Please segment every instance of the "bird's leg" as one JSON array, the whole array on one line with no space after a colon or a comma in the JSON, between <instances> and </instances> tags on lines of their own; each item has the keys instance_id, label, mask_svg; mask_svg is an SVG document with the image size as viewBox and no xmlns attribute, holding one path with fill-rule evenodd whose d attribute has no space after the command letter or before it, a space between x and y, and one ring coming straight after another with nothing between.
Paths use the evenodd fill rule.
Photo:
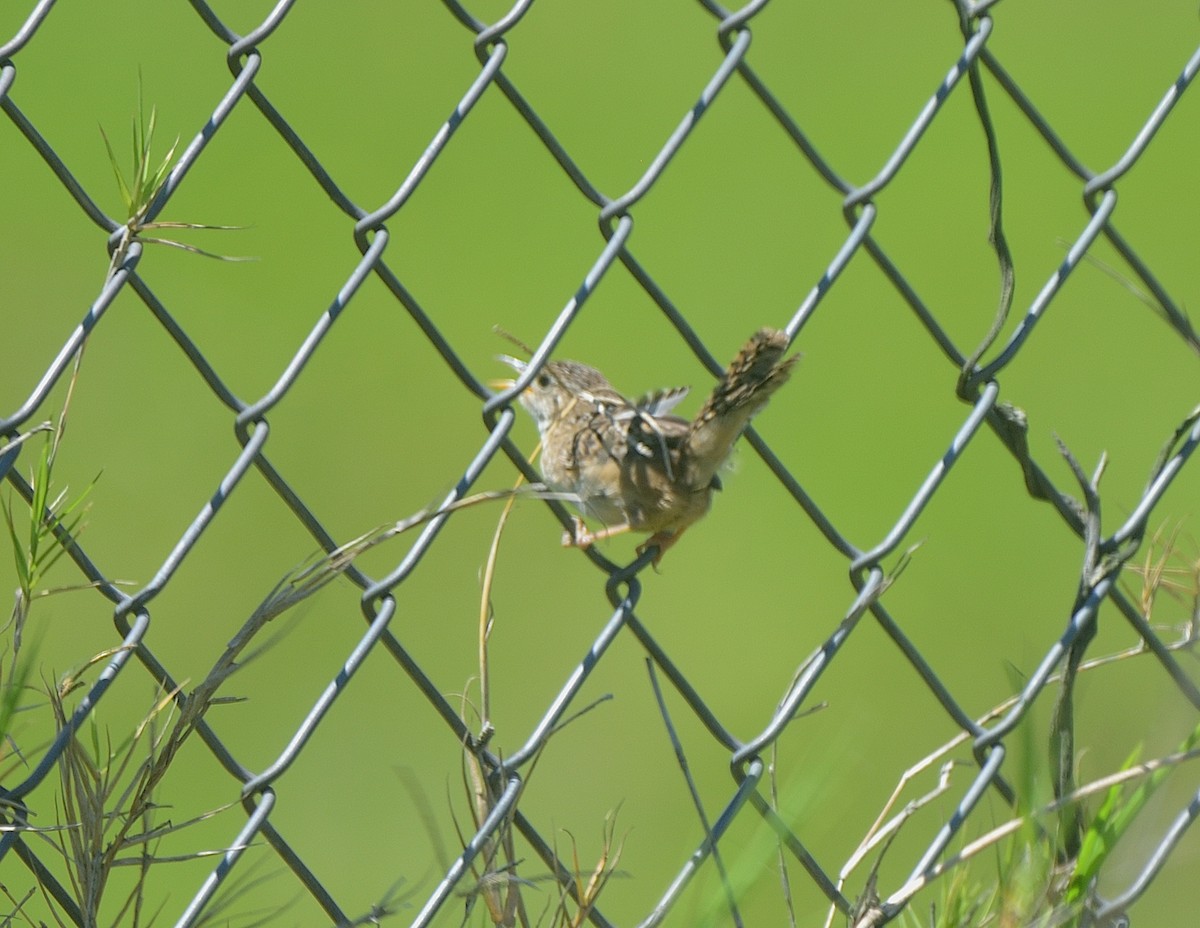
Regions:
<instances>
[{"instance_id":1,"label":"bird's leg","mask_svg":"<svg viewBox=\"0 0 1200 928\"><path fill-rule=\"evenodd\" d=\"M602 540L630 531L632 527L626 523L607 527L597 532L589 531L580 516L575 516L572 530L564 533L562 543L564 547L574 547L587 548Z\"/></svg>"}]
</instances>

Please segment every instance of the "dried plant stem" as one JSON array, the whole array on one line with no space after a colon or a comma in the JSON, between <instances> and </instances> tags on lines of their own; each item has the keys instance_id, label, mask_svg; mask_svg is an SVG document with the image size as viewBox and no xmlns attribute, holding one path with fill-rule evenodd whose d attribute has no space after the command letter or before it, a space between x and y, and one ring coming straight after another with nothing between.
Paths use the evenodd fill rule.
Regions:
<instances>
[{"instance_id":1,"label":"dried plant stem","mask_svg":"<svg viewBox=\"0 0 1200 928\"><path fill-rule=\"evenodd\" d=\"M488 646L494 618L491 596L501 538L519 492L524 483L524 476L519 476L502 508L492 539L482 579L478 641L479 676L481 693L480 722L481 738L486 741L492 733L490 691L490 676L488 654ZM535 458L540 444L533 454Z\"/></svg>"}]
</instances>

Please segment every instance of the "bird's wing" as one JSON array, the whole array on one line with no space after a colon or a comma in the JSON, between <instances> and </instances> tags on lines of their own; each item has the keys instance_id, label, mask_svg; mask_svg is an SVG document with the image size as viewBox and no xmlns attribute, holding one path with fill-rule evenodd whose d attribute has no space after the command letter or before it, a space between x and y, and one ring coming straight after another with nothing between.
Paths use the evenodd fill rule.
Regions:
<instances>
[{"instance_id":1,"label":"bird's wing","mask_svg":"<svg viewBox=\"0 0 1200 928\"><path fill-rule=\"evenodd\" d=\"M639 410L630 420L626 433L628 453L643 459L666 474L669 480L675 481L678 472L680 452L690 433L690 422L674 415L654 416Z\"/></svg>"},{"instance_id":2,"label":"bird's wing","mask_svg":"<svg viewBox=\"0 0 1200 928\"><path fill-rule=\"evenodd\" d=\"M673 387L661 389L645 395L636 401L635 406L641 411L651 416L657 417L664 416L670 413L680 401L686 397L690 391L690 387Z\"/></svg>"}]
</instances>

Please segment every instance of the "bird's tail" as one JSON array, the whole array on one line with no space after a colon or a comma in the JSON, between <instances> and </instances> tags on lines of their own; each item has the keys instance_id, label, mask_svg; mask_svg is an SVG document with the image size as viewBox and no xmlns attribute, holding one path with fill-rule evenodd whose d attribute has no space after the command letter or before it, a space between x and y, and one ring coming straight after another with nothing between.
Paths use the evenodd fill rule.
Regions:
<instances>
[{"instance_id":1,"label":"bird's tail","mask_svg":"<svg viewBox=\"0 0 1200 928\"><path fill-rule=\"evenodd\" d=\"M687 474L690 483L697 487L708 486L731 452L734 444L751 420L766 404L775 391L786 382L799 355L783 358L789 342L786 332L763 327L751 337L731 363L703 407L692 422L685 446Z\"/></svg>"}]
</instances>

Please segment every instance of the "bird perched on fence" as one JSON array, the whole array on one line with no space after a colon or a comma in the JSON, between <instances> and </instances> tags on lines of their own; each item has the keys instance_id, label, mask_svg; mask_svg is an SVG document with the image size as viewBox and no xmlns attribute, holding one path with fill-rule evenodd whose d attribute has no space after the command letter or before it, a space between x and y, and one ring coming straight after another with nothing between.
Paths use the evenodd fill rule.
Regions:
<instances>
[{"instance_id":1,"label":"bird perched on fence","mask_svg":"<svg viewBox=\"0 0 1200 928\"><path fill-rule=\"evenodd\" d=\"M602 529L590 532L577 516L573 531L564 536L564 545L587 547L600 540L631 530L653 534L637 551L657 546L655 565L690 525L708 512L713 492L721 487L717 471L728 458L737 439L778 388L786 382L798 357L783 358L789 342L785 332L764 328L755 333L736 356L698 414L690 422L670 412L688 392L687 388L664 389L633 402L620 394L598 370L574 361L551 361L545 364L519 398L521 403L534 417L542 439L541 472L550 489L570 494L583 514L604 523ZM504 355L501 359L523 374L526 363ZM496 382L510 387L515 380Z\"/></svg>"}]
</instances>

